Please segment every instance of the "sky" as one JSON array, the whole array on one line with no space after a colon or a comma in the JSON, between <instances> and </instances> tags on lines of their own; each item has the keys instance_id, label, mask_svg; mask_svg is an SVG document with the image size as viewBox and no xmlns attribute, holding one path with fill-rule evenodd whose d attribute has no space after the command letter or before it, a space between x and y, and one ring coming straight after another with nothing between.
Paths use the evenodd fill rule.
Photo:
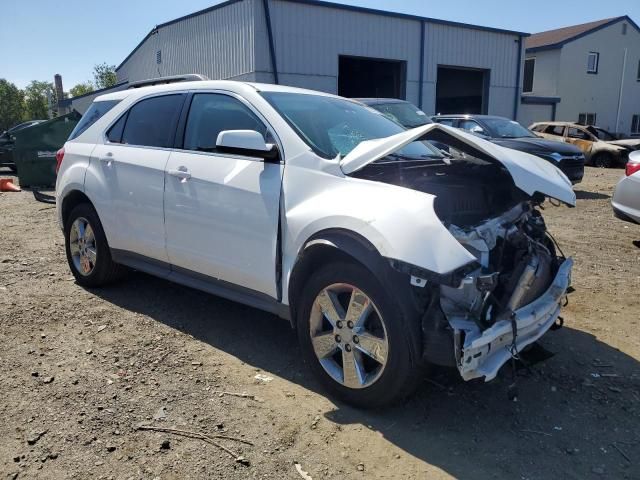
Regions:
<instances>
[{"instance_id":1,"label":"sky","mask_svg":"<svg viewBox=\"0 0 640 480\"><path fill-rule=\"evenodd\" d=\"M93 65L104 62L117 66L155 25L195 12L221 2L217 0L112 0L98 2L90 0L0 0L0 76L22 88L32 80L53 81L54 74L61 73L65 90L81 82L92 80ZM531 33L627 14L640 25L640 0L585 0L579 1L535 0L392 0L335 0L334 2L494 27Z\"/></svg>"}]
</instances>

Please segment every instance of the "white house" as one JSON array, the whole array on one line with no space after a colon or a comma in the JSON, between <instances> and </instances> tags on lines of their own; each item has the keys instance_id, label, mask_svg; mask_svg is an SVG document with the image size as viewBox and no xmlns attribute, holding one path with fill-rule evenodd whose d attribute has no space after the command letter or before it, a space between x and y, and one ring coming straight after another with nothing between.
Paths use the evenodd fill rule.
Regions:
<instances>
[{"instance_id":1,"label":"white house","mask_svg":"<svg viewBox=\"0 0 640 480\"><path fill-rule=\"evenodd\" d=\"M628 135L640 135L640 27L626 15L534 34L527 38L524 66L522 103L517 120L525 125L544 120L570 121L597 125L608 130Z\"/></svg>"}]
</instances>

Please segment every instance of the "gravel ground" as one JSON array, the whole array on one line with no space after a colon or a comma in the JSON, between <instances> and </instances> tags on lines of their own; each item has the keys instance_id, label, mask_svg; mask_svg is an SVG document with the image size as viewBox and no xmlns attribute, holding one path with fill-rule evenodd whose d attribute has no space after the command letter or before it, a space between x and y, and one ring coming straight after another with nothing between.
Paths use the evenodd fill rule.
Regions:
<instances>
[{"instance_id":1,"label":"gravel ground","mask_svg":"<svg viewBox=\"0 0 640 480\"><path fill-rule=\"evenodd\" d=\"M578 208L546 206L545 217L566 254L575 257L574 288L564 314L565 328L546 335L541 344L552 357L519 371L519 402L506 399L512 373L506 368L494 382L462 382L452 370L435 371L405 404L382 411L360 411L328 400L303 364L289 324L270 315L136 272L112 287L88 292L74 283L64 258L63 241L51 206L35 202L30 192L0 194L0 419L0 470L3 478L205 479L302 479L295 462L315 480L325 478L348 479L390 478L539 479L640 478L640 227L613 219L609 200L620 171L587 169L585 181L577 186ZM138 429L141 424L228 437L206 440ZM226 395L221 392L246 393L248 397Z\"/></svg>"}]
</instances>

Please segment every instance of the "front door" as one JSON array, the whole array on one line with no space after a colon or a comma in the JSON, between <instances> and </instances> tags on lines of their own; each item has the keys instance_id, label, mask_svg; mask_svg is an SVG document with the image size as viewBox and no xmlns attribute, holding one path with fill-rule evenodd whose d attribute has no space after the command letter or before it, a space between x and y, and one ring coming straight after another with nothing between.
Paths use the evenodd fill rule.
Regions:
<instances>
[{"instance_id":1,"label":"front door","mask_svg":"<svg viewBox=\"0 0 640 480\"><path fill-rule=\"evenodd\" d=\"M585 130L581 128L577 127L567 127L567 142L576 146L583 152L586 157L589 157L593 144L593 140L591 135Z\"/></svg>"},{"instance_id":2,"label":"front door","mask_svg":"<svg viewBox=\"0 0 640 480\"><path fill-rule=\"evenodd\" d=\"M172 152L167 163L165 181L165 224L168 255L171 265L276 297L276 255L280 196L283 167L281 163L266 163L262 159L219 153L215 147L218 134L224 130L256 130L268 139L272 138L265 124L241 98L223 93L195 93L192 98L186 122L182 147Z\"/></svg>"}]
</instances>

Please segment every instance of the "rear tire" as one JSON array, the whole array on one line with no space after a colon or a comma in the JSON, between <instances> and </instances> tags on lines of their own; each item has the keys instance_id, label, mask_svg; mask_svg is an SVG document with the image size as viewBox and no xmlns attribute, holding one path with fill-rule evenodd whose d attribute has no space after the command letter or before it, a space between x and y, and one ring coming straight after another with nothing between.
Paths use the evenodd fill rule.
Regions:
<instances>
[{"instance_id":1,"label":"rear tire","mask_svg":"<svg viewBox=\"0 0 640 480\"><path fill-rule=\"evenodd\" d=\"M369 270L359 264L349 263L335 263L326 265L313 273L307 281L298 300L297 332L304 358L325 388L334 396L345 402L361 408L373 408L399 401L414 390L421 368L414 360L410 352L410 337L415 329L407 327L400 315L402 309L395 305L394 299Z\"/></svg>"},{"instance_id":2,"label":"rear tire","mask_svg":"<svg viewBox=\"0 0 640 480\"><path fill-rule=\"evenodd\" d=\"M601 153L595 155L591 162L594 167L601 168L609 168L613 166L613 159L611 155L606 153Z\"/></svg>"},{"instance_id":3,"label":"rear tire","mask_svg":"<svg viewBox=\"0 0 640 480\"><path fill-rule=\"evenodd\" d=\"M84 203L73 208L66 221L64 228L66 254L70 269L76 280L82 287L93 288L103 286L121 278L126 272L125 267L113 262L105 234L98 216L94 208L90 204Z\"/></svg>"}]
</instances>

